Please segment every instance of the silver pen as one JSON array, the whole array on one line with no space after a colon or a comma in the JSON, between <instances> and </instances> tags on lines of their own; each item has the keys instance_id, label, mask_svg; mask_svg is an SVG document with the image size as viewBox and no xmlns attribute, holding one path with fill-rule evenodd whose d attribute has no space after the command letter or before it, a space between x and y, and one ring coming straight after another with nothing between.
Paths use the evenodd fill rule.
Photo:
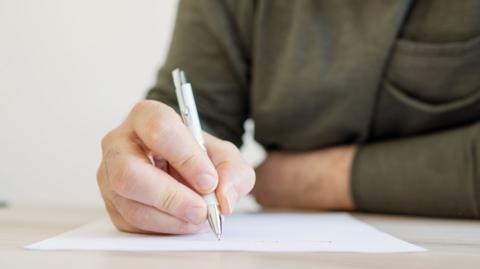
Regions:
<instances>
[{"instance_id":1,"label":"silver pen","mask_svg":"<svg viewBox=\"0 0 480 269\"><path fill-rule=\"evenodd\" d=\"M175 87L176 95L179 106L181 116L185 124L191 132L198 143L203 150L206 151L206 149L201 127L191 85L187 80L184 71L177 69L173 70L172 74ZM218 202L214 191L210 193L203 196L203 197L207 205L207 218L211 228L219 240L221 239L222 231L222 221Z\"/></svg>"}]
</instances>

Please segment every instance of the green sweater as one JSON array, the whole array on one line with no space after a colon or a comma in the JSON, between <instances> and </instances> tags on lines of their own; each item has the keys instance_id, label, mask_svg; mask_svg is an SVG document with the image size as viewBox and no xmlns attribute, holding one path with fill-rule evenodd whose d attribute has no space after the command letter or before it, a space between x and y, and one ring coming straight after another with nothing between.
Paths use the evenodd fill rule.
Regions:
<instances>
[{"instance_id":1,"label":"green sweater","mask_svg":"<svg viewBox=\"0 0 480 269\"><path fill-rule=\"evenodd\" d=\"M419 1L349 0L185 0L180 2L173 38L166 62L159 72L157 85L149 91L147 98L177 106L170 71L177 67L185 69L194 88L199 112L206 130L240 145L244 121L248 118L255 120L255 139L267 149L303 151L354 143L360 145L352 167L351 186L356 207L362 211L438 216L480 218L480 92L480 0L425 0Z\"/></svg>"}]
</instances>

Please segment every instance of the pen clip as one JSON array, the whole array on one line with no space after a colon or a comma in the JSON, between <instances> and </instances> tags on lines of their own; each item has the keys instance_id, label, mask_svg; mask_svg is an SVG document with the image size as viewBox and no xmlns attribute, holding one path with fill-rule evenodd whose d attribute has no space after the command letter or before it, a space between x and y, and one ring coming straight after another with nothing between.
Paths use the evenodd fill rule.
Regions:
<instances>
[{"instance_id":1,"label":"pen clip","mask_svg":"<svg viewBox=\"0 0 480 269\"><path fill-rule=\"evenodd\" d=\"M178 68L174 70L173 70L172 74L175 87L175 90L178 103L179 107L179 111L183 121L187 126L191 123L190 118L190 113L188 107L185 102L184 94L182 89L183 85L186 81L185 74L184 76L183 71Z\"/></svg>"},{"instance_id":2,"label":"pen clip","mask_svg":"<svg viewBox=\"0 0 480 269\"><path fill-rule=\"evenodd\" d=\"M181 116L184 123L191 131L194 137L203 150L207 151L206 150L205 144L198 114L196 107L191 84L187 82L185 74L183 71L177 68L172 73L175 86L175 89L180 111Z\"/></svg>"},{"instance_id":3,"label":"pen clip","mask_svg":"<svg viewBox=\"0 0 480 269\"><path fill-rule=\"evenodd\" d=\"M190 119L191 115L189 111L188 106L185 106L184 109L181 109L181 116L184 122L187 126L190 126L192 122L191 117Z\"/></svg>"}]
</instances>

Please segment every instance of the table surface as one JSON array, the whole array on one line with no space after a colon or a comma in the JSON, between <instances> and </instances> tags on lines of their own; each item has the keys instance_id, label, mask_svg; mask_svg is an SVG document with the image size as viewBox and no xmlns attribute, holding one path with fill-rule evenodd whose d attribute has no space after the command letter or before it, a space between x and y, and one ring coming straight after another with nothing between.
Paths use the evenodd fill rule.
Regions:
<instances>
[{"instance_id":1,"label":"table surface","mask_svg":"<svg viewBox=\"0 0 480 269\"><path fill-rule=\"evenodd\" d=\"M206 268L210 269L223 268L337 268L417 268L421 267L434 268L480 268L480 221L424 218L370 214L351 214L355 217L401 239L427 248L428 252L392 254L325 253L263 253L241 252L126 252L104 251L42 251L24 250L23 246L42 240L87 223L105 215L102 208L86 208L76 207L11 205L0 209L0 268L67 268L113 268L117 269L130 268Z\"/></svg>"}]
</instances>

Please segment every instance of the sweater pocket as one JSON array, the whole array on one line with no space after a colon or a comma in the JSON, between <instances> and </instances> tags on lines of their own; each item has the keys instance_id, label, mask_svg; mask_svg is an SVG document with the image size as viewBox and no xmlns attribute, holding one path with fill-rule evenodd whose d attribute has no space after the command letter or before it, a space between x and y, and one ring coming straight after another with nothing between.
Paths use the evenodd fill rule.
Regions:
<instances>
[{"instance_id":1,"label":"sweater pocket","mask_svg":"<svg viewBox=\"0 0 480 269\"><path fill-rule=\"evenodd\" d=\"M406 40L399 40L395 47L383 80L373 121L372 136L380 138L384 138L393 136L418 134L463 125L480 119L480 35L465 42L437 43L425 43Z\"/></svg>"}]
</instances>

